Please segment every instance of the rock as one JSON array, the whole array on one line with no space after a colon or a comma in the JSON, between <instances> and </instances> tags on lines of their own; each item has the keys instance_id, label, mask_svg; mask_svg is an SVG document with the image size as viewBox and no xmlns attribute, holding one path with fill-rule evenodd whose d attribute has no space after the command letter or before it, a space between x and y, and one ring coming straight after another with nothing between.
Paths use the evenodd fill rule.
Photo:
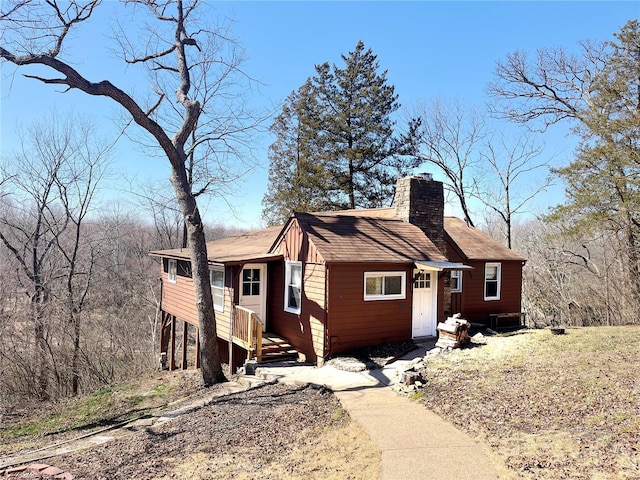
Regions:
<instances>
[{"instance_id":1,"label":"rock","mask_svg":"<svg viewBox=\"0 0 640 480\"><path fill-rule=\"evenodd\" d=\"M246 362L243 368L244 368L244 374L247 375L255 375L258 364L256 361L249 361L247 362Z\"/></svg>"}]
</instances>

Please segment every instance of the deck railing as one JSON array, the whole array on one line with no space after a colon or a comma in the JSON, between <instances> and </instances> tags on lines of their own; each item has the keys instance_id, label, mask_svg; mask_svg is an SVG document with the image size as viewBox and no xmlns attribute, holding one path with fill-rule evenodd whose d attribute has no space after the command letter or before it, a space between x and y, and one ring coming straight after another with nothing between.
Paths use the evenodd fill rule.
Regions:
<instances>
[{"instance_id":1,"label":"deck railing","mask_svg":"<svg viewBox=\"0 0 640 480\"><path fill-rule=\"evenodd\" d=\"M262 357L262 338L263 324L256 313L251 310L241 306L234 305L232 328L232 338L234 343L247 350L247 359L249 359L254 351L257 361L260 362Z\"/></svg>"}]
</instances>

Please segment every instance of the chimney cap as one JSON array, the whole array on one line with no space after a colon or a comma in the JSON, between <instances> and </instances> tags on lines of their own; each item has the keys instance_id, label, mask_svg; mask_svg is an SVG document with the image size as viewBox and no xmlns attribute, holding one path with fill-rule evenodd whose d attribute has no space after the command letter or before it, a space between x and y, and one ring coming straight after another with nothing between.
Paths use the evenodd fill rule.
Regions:
<instances>
[{"instance_id":1,"label":"chimney cap","mask_svg":"<svg viewBox=\"0 0 640 480\"><path fill-rule=\"evenodd\" d=\"M417 177L428 180L433 180L433 175L432 173L424 172L420 172L416 174Z\"/></svg>"}]
</instances>

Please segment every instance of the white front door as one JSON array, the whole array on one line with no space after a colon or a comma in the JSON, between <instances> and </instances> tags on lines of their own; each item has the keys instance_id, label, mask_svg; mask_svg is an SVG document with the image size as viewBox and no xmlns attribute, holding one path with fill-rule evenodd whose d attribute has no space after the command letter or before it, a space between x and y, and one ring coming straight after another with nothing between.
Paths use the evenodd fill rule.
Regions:
<instances>
[{"instance_id":1,"label":"white front door","mask_svg":"<svg viewBox=\"0 0 640 480\"><path fill-rule=\"evenodd\" d=\"M414 272L413 295L412 320L412 338L431 336L436 336L437 303L436 298L437 284L435 272L427 271Z\"/></svg>"},{"instance_id":2,"label":"white front door","mask_svg":"<svg viewBox=\"0 0 640 480\"><path fill-rule=\"evenodd\" d=\"M243 267L240 279L240 292L239 303L240 305L253 311L258 315L261 322L263 322L263 331L266 330L266 264L248 264Z\"/></svg>"}]
</instances>

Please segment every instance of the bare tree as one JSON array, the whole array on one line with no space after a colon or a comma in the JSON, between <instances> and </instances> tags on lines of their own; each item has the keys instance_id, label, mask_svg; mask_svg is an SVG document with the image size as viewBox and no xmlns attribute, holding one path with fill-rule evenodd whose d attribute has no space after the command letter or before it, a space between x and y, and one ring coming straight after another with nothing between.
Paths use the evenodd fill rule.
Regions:
<instances>
[{"instance_id":1,"label":"bare tree","mask_svg":"<svg viewBox=\"0 0 640 480\"><path fill-rule=\"evenodd\" d=\"M527 52L515 51L496 64L495 74L496 80L488 84L488 93L498 100L491 107L493 113L501 117L545 131L548 127L567 119L580 119L582 115L592 104L593 87L599 74L605 66L606 44L587 41L579 42L581 55L575 55L562 48L538 49L533 60Z\"/></svg>"},{"instance_id":2,"label":"bare tree","mask_svg":"<svg viewBox=\"0 0 640 480\"><path fill-rule=\"evenodd\" d=\"M97 188L104 176L109 158L110 146L97 144L93 140L96 135L92 128L81 122L75 121L72 131L80 141L76 154L67 159L64 170L59 171L56 180L61 206L68 221L67 235L55 237L56 245L63 258L64 291L67 322L71 329L73 348L71 368L72 384L72 392L75 396L79 391L80 374L81 338L81 326L82 316L93 280L93 271L95 266L97 253L100 247L101 239L89 239L84 230L87 216L95 199Z\"/></svg>"},{"instance_id":3,"label":"bare tree","mask_svg":"<svg viewBox=\"0 0 640 480\"><path fill-rule=\"evenodd\" d=\"M481 153L484 163L489 165L491 169L491 174L486 176L487 183L477 197L485 206L499 217L503 225L503 233L506 238L508 247L512 249L512 229L514 216L523 212L526 206L537 196L546 190L551 184L551 179L547 174L542 182L534 183L530 180L530 175L536 171L543 170L548 172L549 166L549 160L542 161L538 160L543 151L543 146L534 144L531 138L525 135L519 137L513 141L508 141L504 135L498 135L498 143L494 140L486 142L486 150Z\"/></svg>"},{"instance_id":4,"label":"bare tree","mask_svg":"<svg viewBox=\"0 0 640 480\"><path fill-rule=\"evenodd\" d=\"M53 72L52 76L30 75L26 77L48 84L65 86L93 96L107 97L124 108L131 121L148 134L154 148L158 147L171 166L171 182L187 228L198 316L202 361L202 375L206 386L225 380L218 354L216 327L209 277L204 229L196 198L202 190L219 184L219 179L208 170L209 159L229 159L242 145L243 135L254 123L253 118L244 110L237 112L237 96L243 88L236 83L247 79L238 69L241 59L235 53L234 45L221 29L208 27L199 11L205 5L200 1L184 2L180 0L158 3L152 0L130 0L123 3L132 8L138 25L144 26L139 36L123 28L117 45L123 53L123 59L127 64L142 66L152 79L152 93L156 98L145 105L107 80L92 82L69 63L61 59L63 48L69 40L69 34L90 18L101 4L100 0L36 3L13 0L4 4L0 18L5 28L0 49L0 58L19 67L41 65ZM189 154L192 149L203 149L201 169L204 183L200 189L194 187L193 178L189 178ZM222 46L232 48L223 52ZM144 27L153 24L151 30Z\"/></svg>"},{"instance_id":5,"label":"bare tree","mask_svg":"<svg viewBox=\"0 0 640 480\"><path fill-rule=\"evenodd\" d=\"M524 52L514 52L497 64L495 72L496 80L489 85L489 91L496 99L494 112L513 121L543 130L556 123L567 120L581 139L574 159L568 166L553 170L566 184L566 201L554 209L555 218L565 217L571 220L575 230L591 230L594 235L609 230L611 238L626 238L626 246L620 252L628 266L630 293L635 299L635 304L640 307L640 218L638 207L640 199L638 130L640 131L640 99L640 21L629 20L614 36L614 40L603 42L580 42L579 55L571 55L564 49L540 49L532 61Z\"/></svg>"},{"instance_id":6,"label":"bare tree","mask_svg":"<svg viewBox=\"0 0 640 480\"><path fill-rule=\"evenodd\" d=\"M410 136L413 144L412 154L420 160L434 166L445 175L445 189L454 195L459 204L467 224L474 226L469 201L471 197L477 195L477 183L475 178L481 158L479 151L486 136L484 117L474 108L466 108L460 101L448 104L438 99L429 104L417 104L411 115L414 119Z\"/></svg>"},{"instance_id":7,"label":"bare tree","mask_svg":"<svg viewBox=\"0 0 640 480\"><path fill-rule=\"evenodd\" d=\"M560 324L581 326L596 325L615 325L639 321L632 315L636 307L632 295L620 295L620 291L629 291L629 280L625 274L627 267L620 252L624 247L624 238L616 238L606 231L600 231L595 236L586 232L568 235L566 225L547 220L533 219L516 226L517 234L516 248L528 258L523 274L523 304L532 326L556 325Z\"/></svg>"},{"instance_id":8,"label":"bare tree","mask_svg":"<svg viewBox=\"0 0 640 480\"><path fill-rule=\"evenodd\" d=\"M61 374L56 367L47 336L50 301L55 294L54 285L60 277L66 278L67 311L70 325L74 332L73 340L74 344L73 391L77 394L77 357L80 339L79 317L90 280L90 272L80 271L80 254L84 244L82 224L87 214L97 186L104 171L108 147L100 147L92 142L95 134L88 123L68 118L64 119L55 114L41 122L32 124L26 133L20 134L23 148L8 161L4 170L7 191L0 214L0 240L16 265L17 284L29 298L36 345L38 372L38 395L42 398L49 397L49 379L53 369L58 384L62 383ZM77 282L82 275L85 279L84 286L79 294Z\"/></svg>"}]
</instances>

